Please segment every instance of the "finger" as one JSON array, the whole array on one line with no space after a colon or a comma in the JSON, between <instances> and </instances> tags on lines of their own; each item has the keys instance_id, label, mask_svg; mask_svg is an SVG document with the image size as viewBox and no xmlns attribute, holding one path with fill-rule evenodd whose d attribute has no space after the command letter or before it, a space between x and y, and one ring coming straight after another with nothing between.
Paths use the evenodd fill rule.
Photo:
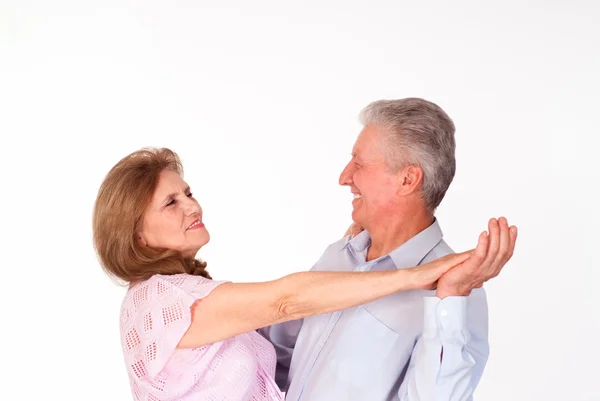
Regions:
<instances>
[{"instance_id":1,"label":"finger","mask_svg":"<svg viewBox=\"0 0 600 401\"><path fill-rule=\"evenodd\" d=\"M486 257L481 267L482 271L486 272L487 274L491 273L493 261L495 260L499 250L500 244L500 231L497 220L495 218L491 218L488 224L489 230L489 246L487 252Z\"/></svg>"},{"instance_id":2,"label":"finger","mask_svg":"<svg viewBox=\"0 0 600 401\"><path fill-rule=\"evenodd\" d=\"M488 233L485 231L479 235L477 246L474 251L470 251L472 256L463 262L463 266L465 266L465 272L469 277L474 275L478 275L480 274L479 270L486 256L489 243L489 238Z\"/></svg>"},{"instance_id":3,"label":"finger","mask_svg":"<svg viewBox=\"0 0 600 401\"><path fill-rule=\"evenodd\" d=\"M467 251L459 254L451 254L428 263L408 269L415 272L415 276L416 288L423 288L427 287L438 280L441 276L451 269L468 259L471 252Z\"/></svg>"},{"instance_id":4,"label":"finger","mask_svg":"<svg viewBox=\"0 0 600 401\"><path fill-rule=\"evenodd\" d=\"M489 245L489 236L486 230L479 235L478 242L475 252L474 258L474 262L478 262L477 265L482 264L485 259Z\"/></svg>"},{"instance_id":5,"label":"finger","mask_svg":"<svg viewBox=\"0 0 600 401\"><path fill-rule=\"evenodd\" d=\"M445 272L449 270L454 267L459 265L468 259L474 254L474 250L470 250L465 252L447 255L433 262L438 264L437 269L439 269L441 273Z\"/></svg>"},{"instance_id":6,"label":"finger","mask_svg":"<svg viewBox=\"0 0 600 401\"><path fill-rule=\"evenodd\" d=\"M473 250L456 254L450 254L424 265L419 266L422 272L421 279L427 282L431 282L435 281L444 274L453 268L459 265L469 258L472 254Z\"/></svg>"},{"instance_id":7,"label":"finger","mask_svg":"<svg viewBox=\"0 0 600 401\"><path fill-rule=\"evenodd\" d=\"M425 274L426 280L437 279L448 271L466 262L470 265L476 268L480 266L486 255L488 244L488 235L485 231L480 234L476 249L460 253L447 255L441 258L420 267Z\"/></svg>"},{"instance_id":8,"label":"finger","mask_svg":"<svg viewBox=\"0 0 600 401\"><path fill-rule=\"evenodd\" d=\"M505 217L501 217L498 219L499 233L499 241L500 241L498 254L492 264L492 277L497 276L502 268L508 260L508 255L510 244L510 235L509 231L508 222Z\"/></svg>"},{"instance_id":9,"label":"finger","mask_svg":"<svg viewBox=\"0 0 600 401\"><path fill-rule=\"evenodd\" d=\"M359 234L364 230L363 227L357 224L354 226L353 235L354 236L355 236Z\"/></svg>"},{"instance_id":10,"label":"finger","mask_svg":"<svg viewBox=\"0 0 600 401\"><path fill-rule=\"evenodd\" d=\"M450 255L448 256L452 256L452 260L456 263L453 265L457 265L465 261L471 257L475 254L475 250L471 248L471 250L460 253Z\"/></svg>"},{"instance_id":11,"label":"finger","mask_svg":"<svg viewBox=\"0 0 600 401\"><path fill-rule=\"evenodd\" d=\"M509 260L513 256L517 238L518 234L518 231L516 226L511 226L509 230L510 234L510 242L508 258Z\"/></svg>"}]
</instances>

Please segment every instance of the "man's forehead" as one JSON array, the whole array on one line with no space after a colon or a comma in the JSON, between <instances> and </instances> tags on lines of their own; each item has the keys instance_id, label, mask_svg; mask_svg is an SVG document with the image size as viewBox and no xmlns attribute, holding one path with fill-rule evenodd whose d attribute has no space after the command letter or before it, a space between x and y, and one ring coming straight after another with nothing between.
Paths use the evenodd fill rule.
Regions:
<instances>
[{"instance_id":1,"label":"man's forehead","mask_svg":"<svg viewBox=\"0 0 600 401\"><path fill-rule=\"evenodd\" d=\"M353 146L351 153L352 158L361 159L361 155L363 154L363 146L358 139L357 140Z\"/></svg>"},{"instance_id":2,"label":"man's forehead","mask_svg":"<svg viewBox=\"0 0 600 401\"><path fill-rule=\"evenodd\" d=\"M362 156L364 157L370 151L378 137L378 132L376 127L370 125L363 128L359 134L356 140L352 150L352 156L359 158Z\"/></svg>"},{"instance_id":3,"label":"man's forehead","mask_svg":"<svg viewBox=\"0 0 600 401\"><path fill-rule=\"evenodd\" d=\"M364 129L361 131L356 139L352 148L352 155L354 156L360 153L364 145L363 146L364 138L364 134L363 136Z\"/></svg>"}]
</instances>

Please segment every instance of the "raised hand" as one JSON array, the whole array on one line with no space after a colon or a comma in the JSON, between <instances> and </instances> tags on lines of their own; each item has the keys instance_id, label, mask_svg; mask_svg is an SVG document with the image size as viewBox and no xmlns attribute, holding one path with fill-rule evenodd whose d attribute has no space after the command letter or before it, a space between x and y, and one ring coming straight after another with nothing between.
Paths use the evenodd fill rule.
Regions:
<instances>
[{"instance_id":1,"label":"raised hand","mask_svg":"<svg viewBox=\"0 0 600 401\"><path fill-rule=\"evenodd\" d=\"M513 226L509 227L506 218L502 217L498 219L492 218L488 224L489 233L484 231L479 237L478 243L474 255L440 277L437 283L436 296L442 298L449 296L468 296L473 289L481 287L483 283L497 276L513 254L517 237L517 228Z\"/></svg>"}]
</instances>

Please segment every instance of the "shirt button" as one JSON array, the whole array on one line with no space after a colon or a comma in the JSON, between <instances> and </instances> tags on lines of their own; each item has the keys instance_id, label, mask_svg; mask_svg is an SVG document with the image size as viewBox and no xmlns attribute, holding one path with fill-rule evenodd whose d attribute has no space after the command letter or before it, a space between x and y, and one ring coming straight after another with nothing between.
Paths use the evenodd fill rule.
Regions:
<instances>
[{"instance_id":1,"label":"shirt button","mask_svg":"<svg viewBox=\"0 0 600 401\"><path fill-rule=\"evenodd\" d=\"M442 317L446 317L448 315L448 311L446 309L442 309L440 313L440 314Z\"/></svg>"}]
</instances>

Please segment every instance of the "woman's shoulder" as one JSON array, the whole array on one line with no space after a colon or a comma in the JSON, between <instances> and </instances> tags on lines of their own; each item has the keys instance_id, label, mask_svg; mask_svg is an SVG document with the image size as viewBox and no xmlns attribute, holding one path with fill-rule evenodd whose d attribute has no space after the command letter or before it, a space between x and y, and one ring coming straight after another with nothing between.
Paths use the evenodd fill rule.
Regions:
<instances>
[{"instance_id":1,"label":"woman's shoulder","mask_svg":"<svg viewBox=\"0 0 600 401\"><path fill-rule=\"evenodd\" d=\"M193 276L186 274L178 274L176 275L154 275L148 279L130 285L124 297L121 307L121 324L137 320L154 310L162 310L167 306L189 297L185 288L195 284L196 280Z\"/></svg>"},{"instance_id":2,"label":"woman's shoulder","mask_svg":"<svg viewBox=\"0 0 600 401\"><path fill-rule=\"evenodd\" d=\"M175 316L182 317L196 300L206 297L215 288L223 282L215 281L199 276L184 274L175 275L155 275L148 279L130 286L123 300L121 308L121 326L124 330L133 325L142 325L147 326L153 315L163 320Z\"/></svg>"},{"instance_id":3,"label":"woman's shoulder","mask_svg":"<svg viewBox=\"0 0 600 401\"><path fill-rule=\"evenodd\" d=\"M130 285L125 295L125 300L129 299L129 298L140 301L157 296L163 296L167 293L183 291L193 288L207 280L203 277L190 275L183 273L185 274L165 275L156 274L146 280Z\"/></svg>"},{"instance_id":4,"label":"woman's shoulder","mask_svg":"<svg viewBox=\"0 0 600 401\"><path fill-rule=\"evenodd\" d=\"M130 285L122 305L137 307L152 301L153 300L184 297L190 296L194 298L201 298L209 294L214 288L223 283L223 281L214 281L201 276L182 273L184 274L166 275L156 274L146 280Z\"/></svg>"},{"instance_id":5,"label":"woman's shoulder","mask_svg":"<svg viewBox=\"0 0 600 401\"><path fill-rule=\"evenodd\" d=\"M146 280L138 282L129 286L128 293L139 290L141 288L145 288L154 286L162 289L173 286L178 287L184 287L191 284L194 285L208 281L212 281L212 280L199 276L183 273L181 274L168 275L156 274Z\"/></svg>"}]
</instances>

